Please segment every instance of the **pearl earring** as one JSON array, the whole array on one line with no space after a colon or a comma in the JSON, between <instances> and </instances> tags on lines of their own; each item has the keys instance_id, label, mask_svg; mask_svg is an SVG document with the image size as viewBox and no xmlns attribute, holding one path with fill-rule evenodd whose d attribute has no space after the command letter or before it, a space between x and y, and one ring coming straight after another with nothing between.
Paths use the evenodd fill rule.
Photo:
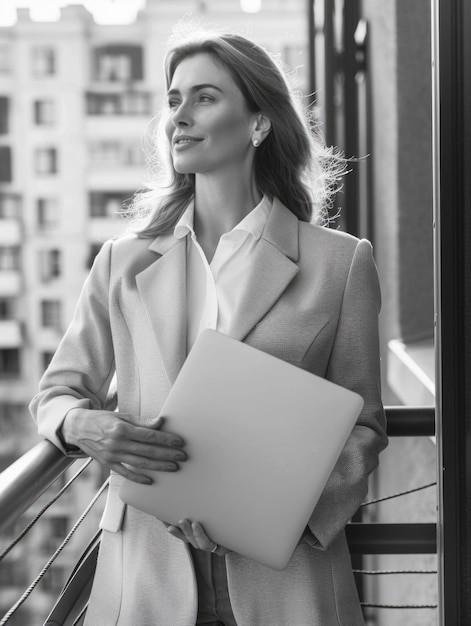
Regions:
<instances>
[{"instance_id":1,"label":"pearl earring","mask_svg":"<svg viewBox=\"0 0 471 626\"><path fill-rule=\"evenodd\" d=\"M258 139L254 139L253 142L253 146L256 148L260 146L260 141Z\"/></svg>"}]
</instances>

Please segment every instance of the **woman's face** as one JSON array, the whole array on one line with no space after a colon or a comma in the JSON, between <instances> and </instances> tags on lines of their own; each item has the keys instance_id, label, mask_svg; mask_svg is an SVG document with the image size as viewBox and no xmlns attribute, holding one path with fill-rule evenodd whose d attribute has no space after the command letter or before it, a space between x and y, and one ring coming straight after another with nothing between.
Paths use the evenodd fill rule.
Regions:
<instances>
[{"instance_id":1,"label":"woman's face","mask_svg":"<svg viewBox=\"0 0 471 626\"><path fill-rule=\"evenodd\" d=\"M257 114L249 112L243 95L228 72L207 53L198 53L181 61L175 71L168 93L169 113L165 128L170 144L174 167L178 173L207 173L225 169L251 167L254 149L251 142L256 123Z\"/></svg>"}]
</instances>

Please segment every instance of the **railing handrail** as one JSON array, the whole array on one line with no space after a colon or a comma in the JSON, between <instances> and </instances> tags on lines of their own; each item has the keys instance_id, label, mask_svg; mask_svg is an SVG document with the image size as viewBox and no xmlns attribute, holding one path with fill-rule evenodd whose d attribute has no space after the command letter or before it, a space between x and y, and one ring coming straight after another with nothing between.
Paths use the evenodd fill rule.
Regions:
<instances>
[{"instance_id":1,"label":"railing handrail","mask_svg":"<svg viewBox=\"0 0 471 626\"><path fill-rule=\"evenodd\" d=\"M0 530L18 519L51 485L76 459L67 457L55 446L46 439L37 444L14 462L0 474Z\"/></svg>"},{"instance_id":2,"label":"railing handrail","mask_svg":"<svg viewBox=\"0 0 471 626\"><path fill-rule=\"evenodd\" d=\"M47 440L43 440L23 455L0 474L0 530L20 517L76 459L65 457L59 449ZM433 436L435 432L435 412L434 407L389 406L385 408L388 426L388 435L393 436Z\"/></svg>"}]
</instances>

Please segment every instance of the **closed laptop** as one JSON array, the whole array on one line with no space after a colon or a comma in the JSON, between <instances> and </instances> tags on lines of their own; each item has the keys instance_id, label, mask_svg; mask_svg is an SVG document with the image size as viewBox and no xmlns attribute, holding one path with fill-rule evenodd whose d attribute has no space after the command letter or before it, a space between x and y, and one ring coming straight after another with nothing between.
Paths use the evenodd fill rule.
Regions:
<instances>
[{"instance_id":1,"label":"closed laptop","mask_svg":"<svg viewBox=\"0 0 471 626\"><path fill-rule=\"evenodd\" d=\"M363 399L357 394L248 345L209 329L201 333L186 360L160 413L165 419L163 429L182 436L188 458L176 473L145 471L154 480L151 486L125 480L119 494L124 502L171 524L183 519L201 522L208 536L217 543L274 569L285 569L363 406Z\"/></svg>"}]
</instances>

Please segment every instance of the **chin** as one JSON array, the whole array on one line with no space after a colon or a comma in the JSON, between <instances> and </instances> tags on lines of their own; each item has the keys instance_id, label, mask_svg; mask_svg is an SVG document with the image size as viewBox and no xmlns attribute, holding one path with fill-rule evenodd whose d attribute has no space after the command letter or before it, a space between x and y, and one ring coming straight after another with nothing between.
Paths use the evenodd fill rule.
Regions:
<instances>
[{"instance_id":1,"label":"chin","mask_svg":"<svg viewBox=\"0 0 471 626\"><path fill-rule=\"evenodd\" d=\"M196 173L198 169L195 165L196 164L188 163L177 162L173 161L173 166L176 172L180 174L194 174Z\"/></svg>"}]
</instances>

